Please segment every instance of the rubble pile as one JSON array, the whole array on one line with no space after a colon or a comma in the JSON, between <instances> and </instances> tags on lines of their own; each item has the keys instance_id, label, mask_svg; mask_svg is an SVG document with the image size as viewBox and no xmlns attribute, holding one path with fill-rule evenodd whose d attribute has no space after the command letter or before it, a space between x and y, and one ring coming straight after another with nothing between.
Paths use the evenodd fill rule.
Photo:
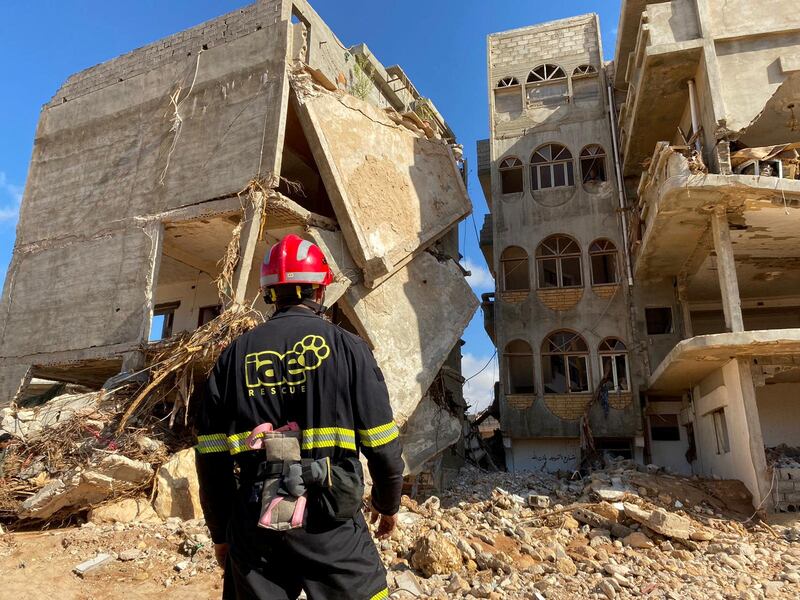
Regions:
<instances>
[{"instance_id":1,"label":"rubble pile","mask_svg":"<svg viewBox=\"0 0 800 600\"><path fill-rule=\"evenodd\" d=\"M419 504L405 497L399 518L401 527L379 545L397 598L546 598L551 599L652 597L659 598L797 598L800 592L800 528L746 524L747 492L731 483L689 479L660 472L653 466L640 472L631 461L619 461L581 481L569 481L542 474L487 473L467 466L450 491Z\"/></svg>"}]
</instances>

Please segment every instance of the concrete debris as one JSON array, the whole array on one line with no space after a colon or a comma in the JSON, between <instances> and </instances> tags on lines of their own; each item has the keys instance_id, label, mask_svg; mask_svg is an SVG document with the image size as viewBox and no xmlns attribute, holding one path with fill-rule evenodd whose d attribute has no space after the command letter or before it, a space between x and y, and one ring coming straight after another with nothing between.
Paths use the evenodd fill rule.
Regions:
<instances>
[{"instance_id":1,"label":"concrete debris","mask_svg":"<svg viewBox=\"0 0 800 600\"><path fill-rule=\"evenodd\" d=\"M156 486L157 494L154 503L155 512L162 518L177 517L186 520L202 518L202 510L199 497L199 485L195 468L195 449L186 449L175 454L163 465L158 469Z\"/></svg>"},{"instance_id":2,"label":"concrete debris","mask_svg":"<svg viewBox=\"0 0 800 600\"><path fill-rule=\"evenodd\" d=\"M79 564L74 567L74 572L81 577L87 573L100 567L114 559L113 556L102 552L93 558Z\"/></svg>"},{"instance_id":3,"label":"concrete debris","mask_svg":"<svg viewBox=\"0 0 800 600\"><path fill-rule=\"evenodd\" d=\"M150 502L145 498L126 498L115 502L97 507L90 510L87 517L90 522L97 523L120 523L143 522L159 522L160 519Z\"/></svg>"}]
</instances>

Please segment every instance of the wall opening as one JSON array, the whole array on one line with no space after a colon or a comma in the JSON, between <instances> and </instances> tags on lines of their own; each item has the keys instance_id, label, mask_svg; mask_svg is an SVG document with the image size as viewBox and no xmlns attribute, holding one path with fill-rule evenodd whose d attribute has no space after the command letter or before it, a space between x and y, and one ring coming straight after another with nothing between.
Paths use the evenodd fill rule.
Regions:
<instances>
[{"instance_id":1,"label":"wall opening","mask_svg":"<svg viewBox=\"0 0 800 600\"><path fill-rule=\"evenodd\" d=\"M592 285L600 285L613 284L618 282L617 260L617 250L615 245L609 240L603 239L593 241L589 249L589 254L591 266L592 281Z\"/></svg>"},{"instance_id":2,"label":"wall opening","mask_svg":"<svg viewBox=\"0 0 800 600\"><path fill-rule=\"evenodd\" d=\"M648 335L656 335L669 334L673 332L673 317L671 307L651 307L645 309L646 330Z\"/></svg>"},{"instance_id":3,"label":"wall opening","mask_svg":"<svg viewBox=\"0 0 800 600\"><path fill-rule=\"evenodd\" d=\"M502 281L503 291L528 291L530 287L528 257L527 253L523 248L516 246L510 246L503 251L500 259L501 263Z\"/></svg>"},{"instance_id":4,"label":"wall opening","mask_svg":"<svg viewBox=\"0 0 800 600\"><path fill-rule=\"evenodd\" d=\"M582 287L582 282L580 248L577 242L571 238L563 235L555 235L547 238L537 247L536 256L539 288L568 287Z\"/></svg>"},{"instance_id":5,"label":"wall opening","mask_svg":"<svg viewBox=\"0 0 800 600\"><path fill-rule=\"evenodd\" d=\"M531 180L531 190L537 190L570 186L574 186L574 167L572 154L566 147L559 144L545 144L534 151L531 160L530 170Z\"/></svg>"},{"instance_id":6,"label":"wall opening","mask_svg":"<svg viewBox=\"0 0 800 600\"><path fill-rule=\"evenodd\" d=\"M501 161L499 168L501 183L501 192L504 194L518 194L523 192L523 164L517 157L507 157Z\"/></svg>"},{"instance_id":7,"label":"wall opening","mask_svg":"<svg viewBox=\"0 0 800 600\"><path fill-rule=\"evenodd\" d=\"M542 345L542 376L544 384L544 390L546 394L563 394L589 392L588 348L584 340L579 334L566 330L560 330L552 333L545 339Z\"/></svg>"},{"instance_id":8,"label":"wall opening","mask_svg":"<svg viewBox=\"0 0 800 600\"><path fill-rule=\"evenodd\" d=\"M535 394L533 370L533 353L530 345L525 340L512 340L506 346L504 353L506 364L506 394Z\"/></svg>"},{"instance_id":9,"label":"wall opening","mask_svg":"<svg viewBox=\"0 0 800 600\"><path fill-rule=\"evenodd\" d=\"M601 375L603 380L607 382L608 389L612 391L630 391L630 385L628 355L626 346L619 338L604 338L599 347L599 352L601 368Z\"/></svg>"}]
</instances>

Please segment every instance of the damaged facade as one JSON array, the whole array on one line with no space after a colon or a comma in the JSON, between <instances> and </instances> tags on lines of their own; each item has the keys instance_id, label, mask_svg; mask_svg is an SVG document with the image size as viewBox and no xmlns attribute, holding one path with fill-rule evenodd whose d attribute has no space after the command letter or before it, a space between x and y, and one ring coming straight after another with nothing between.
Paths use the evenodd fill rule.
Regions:
<instances>
[{"instance_id":1,"label":"damaged facade","mask_svg":"<svg viewBox=\"0 0 800 600\"><path fill-rule=\"evenodd\" d=\"M23 382L35 377L99 388L110 376L142 369L179 334L187 335L214 319L227 307L241 305L264 309L258 292L260 262L269 245L291 231L317 243L331 257L336 278L327 295L334 321L368 340L386 377L396 418L404 430L408 473L417 473L461 438L464 423L459 338L478 305L458 264L457 223L472 211L454 135L429 99L422 98L399 66L384 68L364 45L346 48L305 1L263 0L71 76L41 112L17 233L17 238L3 293L0 332L0 407L11 403ZM150 338L153 322L161 335Z\"/></svg>"},{"instance_id":2,"label":"damaged facade","mask_svg":"<svg viewBox=\"0 0 800 600\"><path fill-rule=\"evenodd\" d=\"M800 210L797 101L800 97L800 45L795 4L783 1L770 3L769 9L746 2L715 3L693 0L651 3L623 1L614 63L602 63L598 35L593 15L489 36L491 131L479 168L492 213L482 236L498 283L495 303L484 302L487 322L496 333L500 353L520 330L528 336L531 405L519 407L508 384L517 362L513 347L501 363L500 412L503 432L511 446L550 443L551 430L526 429L530 414L553 410L547 400L550 354L541 322L581 334L586 345L571 345L565 359L580 384L580 356L588 356L588 385L578 386L587 404L612 362L608 417L590 408L588 423L594 434L615 421L613 396L623 361L632 396L628 451L636 454L640 439L644 459L682 472L742 480L758 507L796 510L800 501L791 458L774 467L766 458L782 454L776 447L800 446L800 426L795 405L800 397L800 279L798 233ZM596 259L612 247L589 245L602 236L614 245L614 279L621 284L617 307L612 299L598 326L592 316L595 268L609 265ZM522 246L529 257L526 315L508 299L504 267L517 256L502 257L510 245ZM603 146L603 173L610 191L581 206L587 183L584 143ZM595 103L613 108L604 122L597 110L597 131L579 122L589 69L579 68L579 61L595 68ZM545 237L559 233L575 242L533 255ZM584 265L578 285L565 285L570 263ZM547 305L539 293L562 286L557 307ZM556 49L536 33L549 29L562 38ZM559 433L559 443L576 445L575 428ZM562 195L555 216L542 196ZM613 334L625 345L614 349L600 339ZM554 278L539 262L560 264ZM528 221L506 215L526 210ZM552 177L543 191L541 169ZM553 144L566 148L570 154L552 152ZM603 358L624 351L624 360ZM503 46L512 37L526 42ZM561 307L569 296L573 306Z\"/></svg>"}]
</instances>

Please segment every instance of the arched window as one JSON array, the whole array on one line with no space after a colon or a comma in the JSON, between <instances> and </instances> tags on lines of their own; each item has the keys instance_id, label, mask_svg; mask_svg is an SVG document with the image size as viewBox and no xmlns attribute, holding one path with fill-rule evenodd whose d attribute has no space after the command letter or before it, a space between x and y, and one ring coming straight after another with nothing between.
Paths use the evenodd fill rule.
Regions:
<instances>
[{"instance_id":1,"label":"arched window","mask_svg":"<svg viewBox=\"0 0 800 600\"><path fill-rule=\"evenodd\" d=\"M552 81L566 78L566 74L562 68L556 65L550 64L544 64L538 66L531 70L527 77L527 83L535 83L545 81Z\"/></svg>"},{"instance_id":2,"label":"arched window","mask_svg":"<svg viewBox=\"0 0 800 600\"><path fill-rule=\"evenodd\" d=\"M580 162L582 178L583 183L597 183L607 181L605 162L606 154L602 146L595 144L584 147L580 154Z\"/></svg>"},{"instance_id":3,"label":"arched window","mask_svg":"<svg viewBox=\"0 0 800 600\"><path fill-rule=\"evenodd\" d=\"M614 391L630 391L628 358L626 345L619 339L611 337L603 340L599 347L601 374L602 379L608 383L608 389Z\"/></svg>"},{"instance_id":4,"label":"arched window","mask_svg":"<svg viewBox=\"0 0 800 600\"><path fill-rule=\"evenodd\" d=\"M604 239L599 239L592 242L589 248L589 256L591 265L592 281L592 285L600 285L618 283L617 256L617 250L615 245L610 240Z\"/></svg>"},{"instance_id":5,"label":"arched window","mask_svg":"<svg viewBox=\"0 0 800 600\"><path fill-rule=\"evenodd\" d=\"M536 256L539 288L568 287L582 287L580 248L577 242L571 238L563 235L555 235L547 238L537 247Z\"/></svg>"},{"instance_id":6,"label":"arched window","mask_svg":"<svg viewBox=\"0 0 800 600\"><path fill-rule=\"evenodd\" d=\"M542 345L542 375L545 394L563 394L589 392L588 369L588 348L584 340L579 334L566 330L559 330L550 334L544 341Z\"/></svg>"},{"instance_id":7,"label":"arched window","mask_svg":"<svg viewBox=\"0 0 800 600\"><path fill-rule=\"evenodd\" d=\"M506 346L504 353L507 371L506 376L506 393L511 394L530 394L535 393L533 374L533 355L531 347L526 341L517 339L509 342Z\"/></svg>"},{"instance_id":8,"label":"arched window","mask_svg":"<svg viewBox=\"0 0 800 600\"><path fill-rule=\"evenodd\" d=\"M516 77L511 76L507 76L500 79L495 87L500 88L504 88L519 85L519 82Z\"/></svg>"},{"instance_id":9,"label":"arched window","mask_svg":"<svg viewBox=\"0 0 800 600\"><path fill-rule=\"evenodd\" d=\"M567 148L558 144L547 144L538 148L531 157L531 189L535 190L574 185L574 174L573 157Z\"/></svg>"},{"instance_id":10,"label":"arched window","mask_svg":"<svg viewBox=\"0 0 800 600\"><path fill-rule=\"evenodd\" d=\"M527 252L522 248L515 246L511 246L504 249L500 257L502 276L502 287L503 291L525 291L530 290L528 257Z\"/></svg>"},{"instance_id":11,"label":"arched window","mask_svg":"<svg viewBox=\"0 0 800 600\"><path fill-rule=\"evenodd\" d=\"M572 74L573 78L595 75L597 74L597 69L592 65L588 64L584 64L579 66L575 68Z\"/></svg>"},{"instance_id":12,"label":"arched window","mask_svg":"<svg viewBox=\"0 0 800 600\"><path fill-rule=\"evenodd\" d=\"M523 163L517 157L507 157L501 161L499 167L501 183L501 190L503 194L519 193L523 192Z\"/></svg>"}]
</instances>

